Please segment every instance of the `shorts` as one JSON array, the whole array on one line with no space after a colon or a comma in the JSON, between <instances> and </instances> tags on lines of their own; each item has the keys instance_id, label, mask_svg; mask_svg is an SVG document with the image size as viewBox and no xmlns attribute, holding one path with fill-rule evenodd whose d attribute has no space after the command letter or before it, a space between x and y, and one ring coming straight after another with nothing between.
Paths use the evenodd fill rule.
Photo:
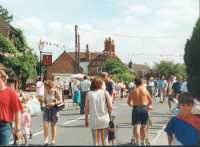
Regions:
<instances>
[{"instance_id":1,"label":"shorts","mask_svg":"<svg viewBox=\"0 0 200 147\"><path fill-rule=\"evenodd\" d=\"M110 141L115 139L116 137L115 136L115 132L112 131L108 131L108 140Z\"/></svg>"},{"instance_id":2,"label":"shorts","mask_svg":"<svg viewBox=\"0 0 200 147\"><path fill-rule=\"evenodd\" d=\"M146 106L133 106L132 113L132 125L140 124L145 125L147 124L149 117L149 116Z\"/></svg>"},{"instance_id":3,"label":"shorts","mask_svg":"<svg viewBox=\"0 0 200 147\"><path fill-rule=\"evenodd\" d=\"M58 120L59 114L56 108L57 107L51 107L49 108L45 108L44 110L43 117L43 121L54 123L56 123Z\"/></svg>"},{"instance_id":4,"label":"shorts","mask_svg":"<svg viewBox=\"0 0 200 147\"><path fill-rule=\"evenodd\" d=\"M64 90L64 95L69 95L69 90Z\"/></svg>"}]
</instances>

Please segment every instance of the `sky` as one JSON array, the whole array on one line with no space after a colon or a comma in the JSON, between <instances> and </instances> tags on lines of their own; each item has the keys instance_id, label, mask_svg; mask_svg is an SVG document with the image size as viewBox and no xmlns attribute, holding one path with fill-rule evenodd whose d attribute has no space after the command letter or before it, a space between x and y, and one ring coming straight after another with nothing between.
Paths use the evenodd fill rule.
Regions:
<instances>
[{"instance_id":1,"label":"sky","mask_svg":"<svg viewBox=\"0 0 200 147\"><path fill-rule=\"evenodd\" d=\"M127 63L131 60L137 64L144 64L153 65L161 60L165 60L172 61L176 63L183 63L184 48L186 41L191 35L199 15L199 0L72 0L0 0L0 5L8 9L14 18L11 24L15 27L22 29L29 45L38 56L39 54L38 44L40 40L57 44L60 46L45 45L43 51L46 52L52 52L54 61L63 51L74 51L75 41L74 25L78 24L78 33L80 36L80 41L81 51L85 51L86 45L88 43L90 51L96 51L101 52L104 48L104 42L105 38L110 36L115 42L117 56L125 63Z\"/></svg>"}]
</instances>

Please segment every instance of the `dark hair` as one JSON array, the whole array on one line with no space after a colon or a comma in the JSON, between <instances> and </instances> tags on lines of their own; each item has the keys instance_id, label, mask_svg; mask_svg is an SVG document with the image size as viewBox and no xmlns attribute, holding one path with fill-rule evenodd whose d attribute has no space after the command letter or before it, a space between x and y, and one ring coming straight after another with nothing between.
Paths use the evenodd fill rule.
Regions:
<instances>
[{"instance_id":1,"label":"dark hair","mask_svg":"<svg viewBox=\"0 0 200 147\"><path fill-rule=\"evenodd\" d=\"M87 76L84 76L83 79L86 80L87 78Z\"/></svg>"},{"instance_id":2,"label":"dark hair","mask_svg":"<svg viewBox=\"0 0 200 147\"><path fill-rule=\"evenodd\" d=\"M90 90L92 91L96 90L95 84L95 80L97 79L93 79L90 86Z\"/></svg>"},{"instance_id":3,"label":"dark hair","mask_svg":"<svg viewBox=\"0 0 200 147\"><path fill-rule=\"evenodd\" d=\"M194 100L193 96L186 92L182 93L179 95L178 101L178 104L192 104L193 106L194 103L193 98Z\"/></svg>"},{"instance_id":4,"label":"dark hair","mask_svg":"<svg viewBox=\"0 0 200 147\"><path fill-rule=\"evenodd\" d=\"M134 82L136 86L138 86L142 85L142 80L139 78L135 78Z\"/></svg>"},{"instance_id":5,"label":"dark hair","mask_svg":"<svg viewBox=\"0 0 200 147\"><path fill-rule=\"evenodd\" d=\"M91 91L97 90L102 88L103 82L103 81L99 79L95 79L93 80L92 80L90 88Z\"/></svg>"}]
</instances>

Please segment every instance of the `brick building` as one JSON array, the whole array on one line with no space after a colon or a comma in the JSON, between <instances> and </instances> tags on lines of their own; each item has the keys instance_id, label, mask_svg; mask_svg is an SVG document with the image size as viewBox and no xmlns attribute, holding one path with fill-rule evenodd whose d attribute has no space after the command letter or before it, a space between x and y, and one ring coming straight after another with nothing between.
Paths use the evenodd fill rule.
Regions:
<instances>
[{"instance_id":1,"label":"brick building","mask_svg":"<svg viewBox=\"0 0 200 147\"><path fill-rule=\"evenodd\" d=\"M17 35L18 32L8 23L0 16L0 34L4 37L8 39L12 42L14 46L16 46L16 42L15 35ZM6 71L6 72L8 76L7 85L11 87L17 91L19 90L19 82L15 73L12 68L7 67L3 64L0 61L0 69ZM0 58L4 56L10 56L10 53L8 53L4 51L1 50L1 43L0 46Z\"/></svg>"},{"instance_id":2,"label":"brick building","mask_svg":"<svg viewBox=\"0 0 200 147\"><path fill-rule=\"evenodd\" d=\"M103 52L90 52L89 49L88 44L86 47L86 51L84 52L80 52L80 63L81 73L85 73L91 75L97 74L102 71L103 62L107 59L111 58L115 58L120 59L116 56L115 51L115 45L113 39L112 41L110 37L108 39L107 37L104 43L104 48ZM65 79L70 76L70 75L75 74L75 52L68 52L64 51L53 63L53 64L47 67L47 71L45 75L46 78L51 79L55 79L56 76L63 77L63 79Z\"/></svg>"}]
</instances>

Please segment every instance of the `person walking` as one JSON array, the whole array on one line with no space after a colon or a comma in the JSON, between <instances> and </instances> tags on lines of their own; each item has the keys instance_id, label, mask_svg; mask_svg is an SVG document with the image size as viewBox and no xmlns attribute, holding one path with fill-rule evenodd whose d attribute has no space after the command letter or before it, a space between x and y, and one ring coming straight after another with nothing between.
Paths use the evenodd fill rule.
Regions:
<instances>
[{"instance_id":1,"label":"person walking","mask_svg":"<svg viewBox=\"0 0 200 147\"><path fill-rule=\"evenodd\" d=\"M159 91L160 103L163 103L165 100L167 88L167 81L165 80L165 76L163 75L159 81Z\"/></svg>"},{"instance_id":2,"label":"person walking","mask_svg":"<svg viewBox=\"0 0 200 147\"><path fill-rule=\"evenodd\" d=\"M39 77L36 83L36 97L40 103L41 109L42 111L43 109L43 105L45 104L42 103L44 96L44 85L43 81L41 77Z\"/></svg>"},{"instance_id":3,"label":"person walking","mask_svg":"<svg viewBox=\"0 0 200 147\"><path fill-rule=\"evenodd\" d=\"M8 77L4 70L0 70L0 145L9 145L10 138L12 133L11 125L10 125L13 120L15 122L15 126L13 130L13 133L19 138L21 135L21 116L22 106L16 93L12 88L6 86L7 77Z\"/></svg>"},{"instance_id":4,"label":"person walking","mask_svg":"<svg viewBox=\"0 0 200 147\"><path fill-rule=\"evenodd\" d=\"M58 94L61 98L64 103L63 90L64 92L63 87L63 83L61 79L60 81L60 77L57 77L54 83L55 83L55 86L57 90Z\"/></svg>"},{"instance_id":5,"label":"person walking","mask_svg":"<svg viewBox=\"0 0 200 147\"><path fill-rule=\"evenodd\" d=\"M114 84L110 78L107 72L102 72L100 75L100 77L103 82L103 87L102 88L107 91L110 95L111 101L113 102L114 88Z\"/></svg>"},{"instance_id":6,"label":"person walking","mask_svg":"<svg viewBox=\"0 0 200 147\"><path fill-rule=\"evenodd\" d=\"M48 80L44 82L45 86L44 100L45 104L45 109L43 115L43 121L44 139L44 144L47 145L48 143L48 134L49 122L51 126L51 136L52 136L51 140L51 144L54 145L56 140L56 126L58 119L59 113L58 115L58 110L56 108L56 104L58 104L62 102L62 100L55 87L55 83L53 81L49 80Z\"/></svg>"},{"instance_id":7,"label":"person walking","mask_svg":"<svg viewBox=\"0 0 200 147\"><path fill-rule=\"evenodd\" d=\"M89 81L91 80L88 80L87 76L84 76L83 81L80 82L80 89L81 95L80 110L80 114L84 114L85 101L85 97L87 93L90 89L91 82Z\"/></svg>"},{"instance_id":8,"label":"person walking","mask_svg":"<svg viewBox=\"0 0 200 147\"><path fill-rule=\"evenodd\" d=\"M172 87L175 81L174 82L174 78L175 77L171 76L169 77L167 83L168 81L167 91L166 95L168 99L168 103L169 113L171 113L172 109L172 103L174 99L173 91Z\"/></svg>"},{"instance_id":9,"label":"person walking","mask_svg":"<svg viewBox=\"0 0 200 147\"><path fill-rule=\"evenodd\" d=\"M85 127L89 126L90 130L91 128L92 134L93 145L108 145L108 128L110 119L108 114L112 112L112 104L110 96L108 92L102 89L103 83L103 81L99 79L94 79L91 84L91 88L89 89L92 90L88 92L85 99ZM90 119L88 117L89 113L90 115Z\"/></svg>"},{"instance_id":10,"label":"person walking","mask_svg":"<svg viewBox=\"0 0 200 147\"><path fill-rule=\"evenodd\" d=\"M135 82L136 88L129 94L127 102L129 106L133 107L132 112L132 118L133 132L136 145L139 145L140 143L140 138L141 140L141 145L145 145L145 141L147 128L147 123L149 119L148 109L149 110L153 109L152 108L152 99L149 93L143 84L141 79L137 78L136 78L134 82Z\"/></svg>"}]
</instances>

